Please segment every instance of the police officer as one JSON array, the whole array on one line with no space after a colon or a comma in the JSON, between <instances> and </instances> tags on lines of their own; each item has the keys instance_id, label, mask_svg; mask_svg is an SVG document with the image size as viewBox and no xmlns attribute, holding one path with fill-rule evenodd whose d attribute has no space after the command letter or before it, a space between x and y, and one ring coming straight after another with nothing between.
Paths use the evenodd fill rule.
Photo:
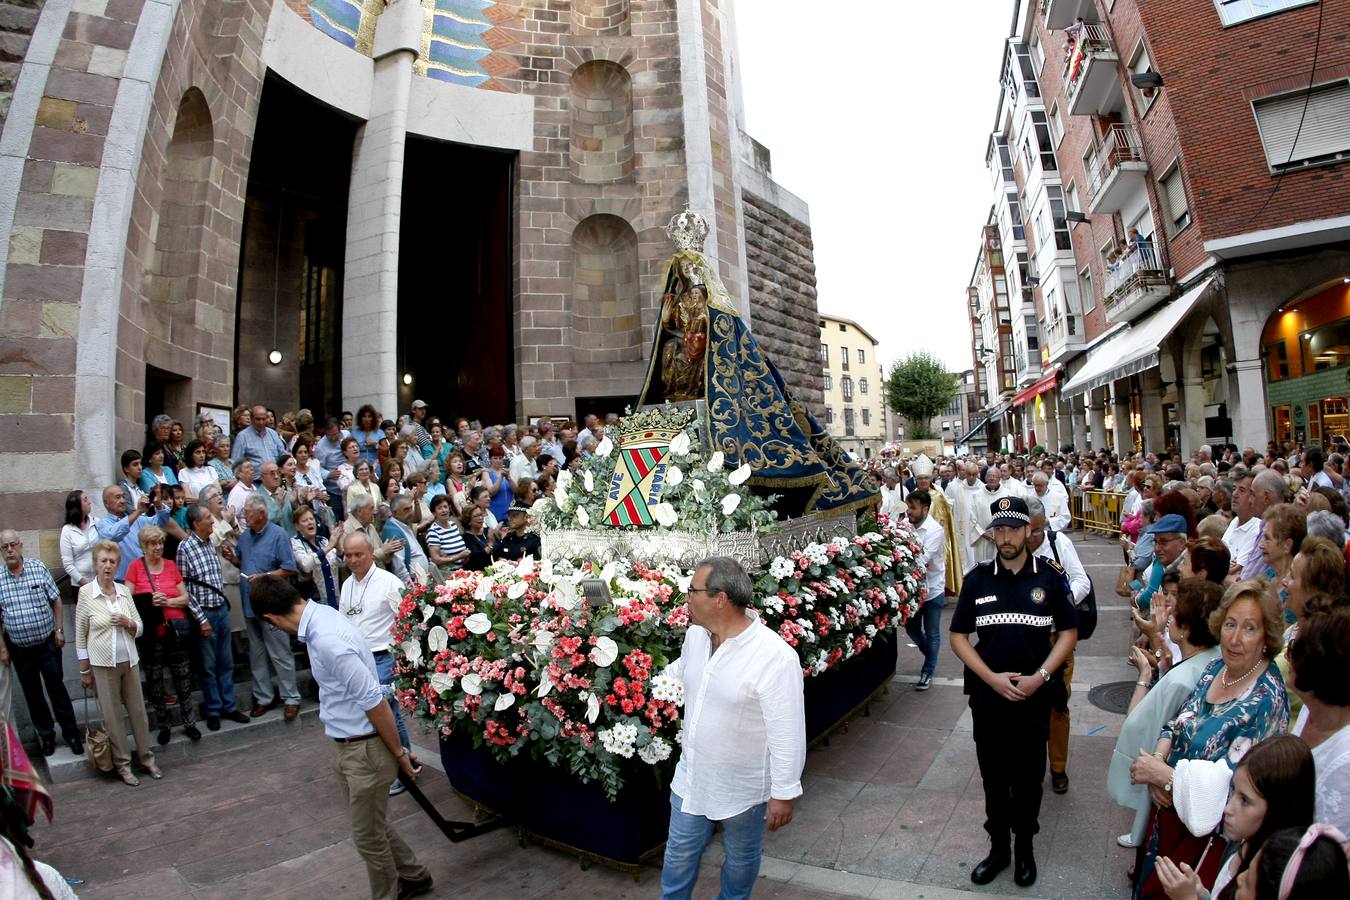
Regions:
<instances>
[{"instance_id":1,"label":"police officer","mask_svg":"<svg viewBox=\"0 0 1350 900\"><path fill-rule=\"evenodd\" d=\"M978 885L987 884L1015 859L1014 881L1021 887L1031 886L1037 878L1032 843L1038 827L1051 709L1065 690L1059 671L1076 643L1077 615L1064 569L1052 560L1035 557L1028 550L1030 516L1024 499L1004 496L991 502L989 530L998 551L995 558L974 568L965 579L949 629L951 649L965 664L965 689L972 712L977 758L985 792L986 823L992 846L989 855L972 870L971 880ZM978 644L971 644L970 633L978 634ZM1059 639L1052 645L1050 635L1059 631Z\"/></svg>"}]
</instances>

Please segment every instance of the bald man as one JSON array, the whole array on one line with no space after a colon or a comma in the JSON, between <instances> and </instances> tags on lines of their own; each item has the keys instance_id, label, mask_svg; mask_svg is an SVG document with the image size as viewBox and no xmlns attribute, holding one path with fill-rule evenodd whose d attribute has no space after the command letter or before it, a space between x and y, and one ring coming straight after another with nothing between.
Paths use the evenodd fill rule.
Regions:
<instances>
[{"instance_id":1,"label":"bald man","mask_svg":"<svg viewBox=\"0 0 1350 900\"><path fill-rule=\"evenodd\" d=\"M138 536L140 530L148 525L154 525L169 530L171 507L162 505L158 510L152 510L149 497L141 494L139 505L128 511L127 495L119 485L108 485L102 493L103 504L108 514L96 523L96 530L100 538L117 543L120 551L120 561L116 576L117 581L122 581L126 571L133 561L143 556ZM182 534L178 528L180 539Z\"/></svg>"}]
</instances>

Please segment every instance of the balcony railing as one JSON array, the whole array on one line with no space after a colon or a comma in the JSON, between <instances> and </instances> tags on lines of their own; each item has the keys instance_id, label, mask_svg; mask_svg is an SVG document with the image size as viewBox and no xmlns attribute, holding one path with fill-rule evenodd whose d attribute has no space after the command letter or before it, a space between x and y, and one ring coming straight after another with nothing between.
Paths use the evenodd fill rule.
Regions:
<instances>
[{"instance_id":1,"label":"balcony railing","mask_svg":"<svg viewBox=\"0 0 1350 900\"><path fill-rule=\"evenodd\" d=\"M1109 311L1114 307L1133 305L1133 301L1140 299L1143 294L1151 295L1159 291L1165 296L1168 289L1168 275L1156 247L1150 242L1141 244L1134 249L1124 254L1108 266L1104 281L1104 298Z\"/></svg>"},{"instance_id":2,"label":"balcony railing","mask_svg":"<svg viewBox=\"0 0 1350 900\"><path fill-rule=\"evenodd\" d=\"M1118 60L1108 32L1102 24L1087 23L1065 30L1072 45L1066 43L1066 58L1063 76L1063 89L1070 115L1103 114L1118 106L1123 97L1115 64Z\"/></svg>"},{"instance_id":3,"label":"balcony railing","mask_svg":"<svg viewBox=\"0 0 1350 900\"><path fill-rule=\"evenodd\" d=\"M1109 127L1105 140L1090 159L1089 184L1089 195L1094 198L1103 188L1111 176L1125 162L1145 162L1141 144L1133 126L1116 122Z\"/></svg>"}]
</instances>

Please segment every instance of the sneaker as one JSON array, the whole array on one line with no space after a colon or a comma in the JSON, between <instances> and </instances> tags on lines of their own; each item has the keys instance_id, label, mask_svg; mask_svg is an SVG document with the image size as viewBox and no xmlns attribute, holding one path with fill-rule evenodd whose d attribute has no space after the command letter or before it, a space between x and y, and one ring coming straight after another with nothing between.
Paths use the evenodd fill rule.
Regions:
<instances>
[{"instance_id":1,"label":"sneaker","mask_svg":"<svg viewBox=\"0 0 1350 900\"><path fill-rule=\"evenodd\" d=\"M1117 837L1116 842L1121 847L1131 849L1137 848L1140 845L1134 839L1132 833L1126 833Z\"/></svg>"},{"instance_id":2,"label":"sneaker","mask_svg":"<svg viewBox=\"0 0 1350 900\"><path fill-rule=\"evenodd\" d=\"M930 689L932 680L932 675L929 673L922 673L920 676L918 681L915 686L915 691L926 691Z\"/></svg>"},{"instance_id":3,"label":"sneaker","mask_svg":"<svg viewBox=\"0 0 1350 900\"><path fill-rule=\"evenodd\" d=\"M388 790L388 796L392 797L397 796L405 792L406 788L400 778L391 784Z\"/></svg>"}]
</instances>

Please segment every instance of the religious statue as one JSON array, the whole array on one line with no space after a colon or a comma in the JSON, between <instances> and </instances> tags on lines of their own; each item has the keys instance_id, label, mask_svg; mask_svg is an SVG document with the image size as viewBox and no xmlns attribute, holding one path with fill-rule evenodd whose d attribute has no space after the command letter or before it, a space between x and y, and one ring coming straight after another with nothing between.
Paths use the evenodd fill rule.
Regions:
<instances>
[{"instance_id":1,"label":"religious statue","mask_svg":"<svg viewBox=\"0 0 1350 900\"><path fill-rule=\"evenodd\" d=\"M708 341L708 288L698 274L698 267L690 260L679 260L676 279L680 289L678 296L668 293L663 296L660 328L664 338L661 350L661 379L666 400L677 402L703 398L705 385L705 357Z\"/></svg>"}]
</instances>

